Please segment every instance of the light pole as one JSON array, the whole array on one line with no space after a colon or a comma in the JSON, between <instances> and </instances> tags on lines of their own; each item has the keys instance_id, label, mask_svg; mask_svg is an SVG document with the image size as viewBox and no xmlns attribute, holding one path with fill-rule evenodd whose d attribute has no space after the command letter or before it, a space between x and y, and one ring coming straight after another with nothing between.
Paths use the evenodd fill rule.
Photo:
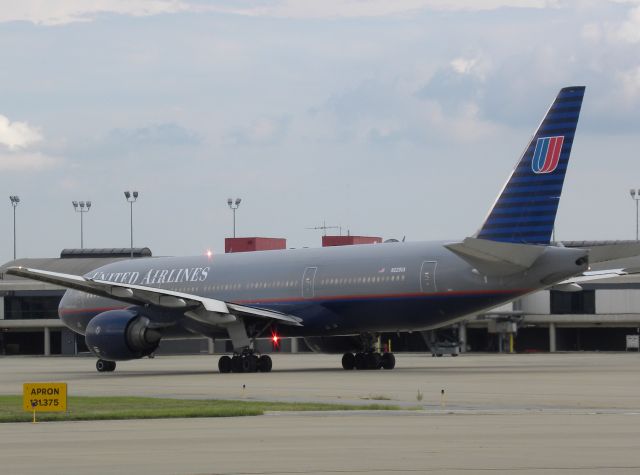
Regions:
<instances>
[{"instance_id":1,"label":"light pole","mask_svg":"<svg viewBox=\"0 0 640 475\"><path fill-rule=\"evenodd\" d=\"M639 217L638 212L638 203L640 200L640 189L638 189L637 193L635 189L631 189L630 192L631 198L635 201L636 207L636 241L640 240L639 239L639 234L638 221Z\"/></svg>"},{"instance_id":2,"label":"light pole","mask_svg":"<svg viewBox=\"0 0 640 475\"><path fill-rule=\"evenodd\" d=\"M16 209L20 200L20 199L17 195L13 195L9 197L13 208L13 258L15 261L16 257Z\"/></svg>"},{"instance_id":3,"label":"light pole","mask_svg":"<svg viewBox=\"0 0 640 475\"><path fill-rule=\"evenodd\" d=\"M136 202L139 195L138 191L125 191L124 194L126 199L130 204L130 240L131 258L133 258L133 203Z\"/></svg>"},{"instance_id":4,"label":"light pole","mask_svg":"<svg viewBox=\"0 0 640 475\"><path fill-rule=\"evenodd\" d=\"M71 201L75 211L80 213L80 220L81 226L80 230L81 242L81 249L83 249L83 217L84 213L89 212L92 204L91 201Z\"/></svg>"},{"instance_id":5,"label":"light pole","mask_svg":"<svg viewBox=\"0 0 640 475\"><path fill-rule=\"evenodd\" d=\"M241 202L241 198L236 198L235 201L231 198L228 198L227 203L230 208L233 212L233 236L235 239L236 235L236 219L235 215L238 208Z\"/></svg>"}]
</instances>

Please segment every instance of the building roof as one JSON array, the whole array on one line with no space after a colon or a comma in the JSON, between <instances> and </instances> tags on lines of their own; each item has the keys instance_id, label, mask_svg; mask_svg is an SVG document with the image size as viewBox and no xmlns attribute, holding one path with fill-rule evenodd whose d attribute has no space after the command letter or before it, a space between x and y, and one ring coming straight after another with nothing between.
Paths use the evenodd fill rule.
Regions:
<instances>
[{"instance_id":1,"label":"building roof","mask_svg":"<svg viewBox=\"0 0 640 475\"><path fill-rule=\"evenodd\" d=\"M23 290L64 290L64 288L8 274L5 272L8 267L20 266L55 272L77 275L83 275L95 269L110 263L130 258L128 257L84 257L74 256L74 258L23 258L8 262L0 266L0 291Z\"/></svg>"},{"instance_id":2,"label":"building roof","mask_svg":"<svg viewBox=\"0 0 640 475\"><path fill-rule=\"evenodd\" d=\"M104 258L114 258L119 257L123 258L138 257L152 257L152 252L147 246L142 248L86 248L76 249L78 248L64 249L61 251L60 258L85 258L89 257Z\"/></svg>"}]
</instances>

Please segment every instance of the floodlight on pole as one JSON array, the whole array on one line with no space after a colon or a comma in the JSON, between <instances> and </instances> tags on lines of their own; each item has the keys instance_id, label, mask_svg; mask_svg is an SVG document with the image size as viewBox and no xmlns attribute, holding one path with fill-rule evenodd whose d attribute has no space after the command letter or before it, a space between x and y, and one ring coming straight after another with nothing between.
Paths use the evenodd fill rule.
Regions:
<instances>
[{"instance_id":1,"label":"floodlight on pole","mask_svg":"<svg viewBox=\"0 0 640 475\"><path fill-rule=\"evenodd\" d=\"M133 259L133 203L137 201L139 195L138 191L124 191L125 198L130 204L130 250L131 248L130 255Z\"/></svg>"},{"instance_id":2,"label":"floodlight on pole","mask_svg":"<svg viewBox=\"0 0 640 475\"><path fill-rule=\"evenodd\" d=\"M15 261L16 257L16 209L20 201L20 199L17 195L13 195L9 197L10 199L11 204L13 208L13 258Z\"/></svg>"},{"instance_id":3,"label":"floodlight on pole","mask_svg":"<svg viewBox=\"0 0 640 475\"><path fill-rule=\"evenodd\" d=\"M636 209L636 241L640 240L639 239L639 209L638 205L640 200L640 189L636 190L631 188L630 193L631 198L635 201Z\"/></svg>"},{"instance_id":4,"label":"floodlight on pole","mask_svg":"<svg viewBox=\"0 0 640 475\"><path fill-rule=\"evenodd\" d=\"M76 212L80 213L80 225L81 249L83 249L83 215L89 211L92 205L92 201L72 201L73 208Z\"/></svg>"},{"instance_id":5,"label":"floodlight on pole","mask_svg":"<svg viewBox=\"0 0 640 475\"><path fill-rule=\"evenodd\" d=\"M233 236L235 239L236 235L236 211L238 208L241 202L241 198L236 198L235 201L231 198L228 198L227 203L229 207L233 212Z\"/></svg>"}]
</instances>

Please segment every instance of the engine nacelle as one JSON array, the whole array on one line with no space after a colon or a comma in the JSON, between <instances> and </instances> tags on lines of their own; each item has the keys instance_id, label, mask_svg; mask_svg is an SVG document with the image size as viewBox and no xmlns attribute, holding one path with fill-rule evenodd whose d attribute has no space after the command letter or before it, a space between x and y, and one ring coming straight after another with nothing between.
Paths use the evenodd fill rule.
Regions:
<instances>
[{"instance_id":1,"label":"engine nacelle","mask_svg":"<svg viewBox=\"0 0 640 475\"><path fill-rule=\"evenodd\" d=\"M360 351L362 350L362 340L357 336L334 336L330 337L310 337L304 338L305 343L310 347L312 351L322 353L342 353Z\"/></svg>"},{"instance_id":2,"label":"engine nacelle","mask_svg":"<svg viewBox=\"0 0 640 475\"><path fill-rule=\"evenodd\" d=\"M113 361L135 359L149 355L157 348L162 334L157 330L149 327L149 318L139 314L136 310L126 309L128 310L112 310L101 313L92 318L86 328L85 337L86 343L90 351L100 358Z\"/></svg>"}]
</instances>

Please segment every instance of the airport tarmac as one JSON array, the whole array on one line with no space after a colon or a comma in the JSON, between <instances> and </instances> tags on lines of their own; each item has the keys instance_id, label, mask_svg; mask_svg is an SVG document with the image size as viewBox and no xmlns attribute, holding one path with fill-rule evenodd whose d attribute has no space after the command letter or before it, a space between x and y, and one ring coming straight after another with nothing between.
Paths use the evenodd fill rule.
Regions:
<instances>
[{"instance_id":1,"label":"airport tarmac","mask_svg":"<svg viewBox=\"0 0 640 475\"><path fill-rule=\"evenodd\" d=\"M419 411L332 413L290 413L241 418L0 424L2 473L107 473L216 474L438 473L455 474L484 473L639 473L640 465L640 354L619 354L565 354L497 355L463 355L457 358L433 358L423 355L397 355L397 368L392 371L346 371L338 369L339 355L274 355L274 371L269 374L220 374L212 370L218 358L206 355L165 357L120 363L114 374L96 374L91 358L49 357L1 357L0 394L21 394L23 381L67 381L70 395L130 395L193 398L235 398L300 401L346 402L377 401L424 407ZM445 401L441 401L441 389L445 390ZM418 402L418 390L424 397Z\"/></svg>"}]
</instances>

